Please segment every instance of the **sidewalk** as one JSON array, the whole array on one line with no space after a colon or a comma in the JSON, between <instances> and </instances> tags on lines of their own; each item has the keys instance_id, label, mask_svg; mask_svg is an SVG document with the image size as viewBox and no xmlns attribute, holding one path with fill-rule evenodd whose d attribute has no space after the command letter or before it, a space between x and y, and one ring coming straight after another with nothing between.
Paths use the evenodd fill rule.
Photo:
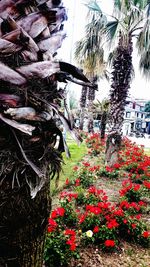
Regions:
<instances>
[{"instance_id":1,"label":"sidewalk","mask_svg":"<svg viewBox=\"0 0 150 267\"><path fill-rule=\"evenodd\" d=\"M149 139L147 135L145 138L137 137L139 138L126 136L133 142L134 142L139 145L144 145L145 148L150 148L150 137Z\"/></svg>"}]
</instances>

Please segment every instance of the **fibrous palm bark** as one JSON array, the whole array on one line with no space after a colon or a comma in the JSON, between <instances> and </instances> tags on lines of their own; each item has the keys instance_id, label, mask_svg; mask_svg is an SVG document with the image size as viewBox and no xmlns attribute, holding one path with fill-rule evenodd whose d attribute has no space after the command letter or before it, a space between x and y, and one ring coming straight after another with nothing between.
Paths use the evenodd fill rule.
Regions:
<instances>
[{"instance_id":1,"label":"fibrous palm bark","mask_svg":"<svg viewBox=\"0 0 150 267\"><path fill-rule=\"evenodd\" d=\"M79 70L73 66L64 62L55 61L54 57L58 48L60 47L65 36L62 23L67 19L66 11L62 4L61 0L37 1L15 0L2 0L0 3L0 123L0 192L0 267L41 267L48 215L50 210L50 199L49 195L50 179L60 171L62 159L61 152L65 150L62 133L55 123L59 117L66 128L73 136L77 141L79 138L77 134L71 127L70 124L59 110L59 106L63 95L63 90L57 90L57 80L63 81L67 79L72 80L77 79L90 83Z\"/></svg>"},{"instance_id":2,"label":"fibrous palm bark","mask_svg":"<svg viewBox=\"0 0 150 267\"><path fill-rule=\"evenodd\" d=\"M109 133L107 138L106 149L106 160L107 164L112 165L117 162L118 158L118 152L120 148L121 142L121 136L122 126L124 118L124 114L127 96L128 96L128 91L130 87L131 76L132 70L132 45L133 47L131 35L125 41L123 36L120 33L120 37L113 64L112 81L110 95L110 101L109 124Z\"/></svg>"},{"instance_id":3,"label":"fibrous palm bark","mask_svg":"<svg viewBox=\"0 0 150 267\"><path fill-rule=\"evenodd\" d=\"M88 87L84 86L82 88L80 100L80 127L79 125L80 130L83 130L84 124L85 111L87 98L87 88Z\"/></svg>"},{"instance_id":4,"label":"fibrous palm bark","mask_svg":"<svg viewBox=\"0 0 150 267\"><path fill-rule=\"evenodd\" d=\"M103 111L101 118L101 126L100 135L101 139L104 139L105 137L106 126L107 120L107 114L108 116L107 111Z\"/></svg>"}]
</instances>

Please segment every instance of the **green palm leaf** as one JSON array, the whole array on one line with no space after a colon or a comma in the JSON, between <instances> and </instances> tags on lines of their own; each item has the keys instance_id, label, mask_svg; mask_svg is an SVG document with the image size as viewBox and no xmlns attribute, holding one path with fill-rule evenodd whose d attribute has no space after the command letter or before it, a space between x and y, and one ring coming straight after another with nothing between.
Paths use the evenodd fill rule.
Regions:
<instances>
[{"instance_id":1,"label":"green palm leaf","mask_svg":"<svg viewBox=\"0 0 150 267\"><path fill-rule=\"evenodd\" d=\"M87 6L90 10L95 11L101 13L103 12L101 11L100 7L96 1L92 1L87 4L84 5Z\"/></svg>"},{"instance_id":2,"label":"green palm leaf","mask_svg":"<svg viewBox=\"0 0 150 267\"><path fill-rule=\"evenodd\" d=\"M109 21L106 25L106 32L108 39L112 41L116 35L118 29L119 21L117 20L115 21Z\"/></svg>"}]
</instances>

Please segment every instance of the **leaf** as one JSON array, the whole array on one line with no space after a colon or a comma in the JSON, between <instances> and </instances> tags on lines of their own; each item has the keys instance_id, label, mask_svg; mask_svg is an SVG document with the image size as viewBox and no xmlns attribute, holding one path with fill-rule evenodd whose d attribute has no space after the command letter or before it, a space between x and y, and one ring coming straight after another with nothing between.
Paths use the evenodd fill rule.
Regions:
<instances>
[{"instance_id":1,"label":"leaf","mask_svg":"<svg viewBox=\"0 0 150 267\"><path fill-rule=\"evenodd\" d=\"M107 23L106 27L106 31L107 35L110 40L111 42L115 36L116 32L117 32L117 28L119 24L119 21L117 20L115 21L111 21Z\"/></svg>"},{"instance_id":2,"label":"leaf","mask_svg":"<svg viewBox=\"0 0 150 267\"><path fill-rule=\"evenodd\" d=\"M14 128L16 128L16 129L29 135L32 135L32 131L36 128L28 124L22 124L15 121L16 120L11 120L5 117L0 113L0 119L6 123L7 124Z\"/></svg>"},{"instance_id":3,"label":"leaf","mask_svg":"<svg viewBox=\"0 0 150 267\"><path fill-rule=\"evenodd\" d=\"M11 84L22 85L26 83L27 81L26 79L17 72L14 70L1 63L0 64L0 80L7 81L5 82L10 82Z\"/></svg>"},{"instance_id":4,"label":"leaf","mask_svg":"<svg viewBox=\"0 0 150 267\"><path fill-rule=\"evenodd\" d=\"M119 9L120 12L121 10L121 1L119 0L114 0L114 7L118 9Z\"/></svg>"},{"instance_id":5,"label":"leaf","mask_svg":"<svg viewBox=\"0 0 150 267\"><path fill-rule=\"evenodd\" d=\"M93 1L88 4L85 4L85 6L86 6L91 10L101 13L102 13L100 6L98 5L96 1Z\"/></svg>"}]
</instances>

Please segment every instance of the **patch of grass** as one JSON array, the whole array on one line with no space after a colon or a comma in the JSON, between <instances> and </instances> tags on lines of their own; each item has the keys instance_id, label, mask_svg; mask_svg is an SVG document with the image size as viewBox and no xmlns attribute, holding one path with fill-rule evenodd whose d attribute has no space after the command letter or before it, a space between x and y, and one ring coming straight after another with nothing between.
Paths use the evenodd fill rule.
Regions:
<instances>
[{"instance_id":1,"label":"patch of grass","mask_svg":"<svg viewBox=\"0 0 150 267\"><path fill-rule=\"evenodd\" d=\"M81 161L81 159L85 156L87 152L87 148L84 142L79 146L75 143L75 141L69 138L67 138L67 143L71 154L71 158L66 158L65 152L64 154L63 152L63 157L64 163L62 167L62 172L61 170L59 181L59 185L57 189L55 187L55 178L51 183L51 194L54 195L62 188L66 180L66 178L71 178L71 173L72 175L73 168L77 163Z\"/></svg>"},{"instance_id":2,"label":"patch of grass","mask_svg":"<svg viewBox=\"0 0 150 267\"><path fill-rule=\"evenodd\" d=\"M144 148L144 151L147 156L150 156L150 148Z\"/></svg>"},{"instance_id":3,"label":"patch of grass","mask_svg":"<svg viewBox=\"0 0 150 267\"><path fill-rule=\"evenodd\" d=\"M144 150L146 155L150 156L150 148L145 148Z\"/></svg>"}]
</instances>

